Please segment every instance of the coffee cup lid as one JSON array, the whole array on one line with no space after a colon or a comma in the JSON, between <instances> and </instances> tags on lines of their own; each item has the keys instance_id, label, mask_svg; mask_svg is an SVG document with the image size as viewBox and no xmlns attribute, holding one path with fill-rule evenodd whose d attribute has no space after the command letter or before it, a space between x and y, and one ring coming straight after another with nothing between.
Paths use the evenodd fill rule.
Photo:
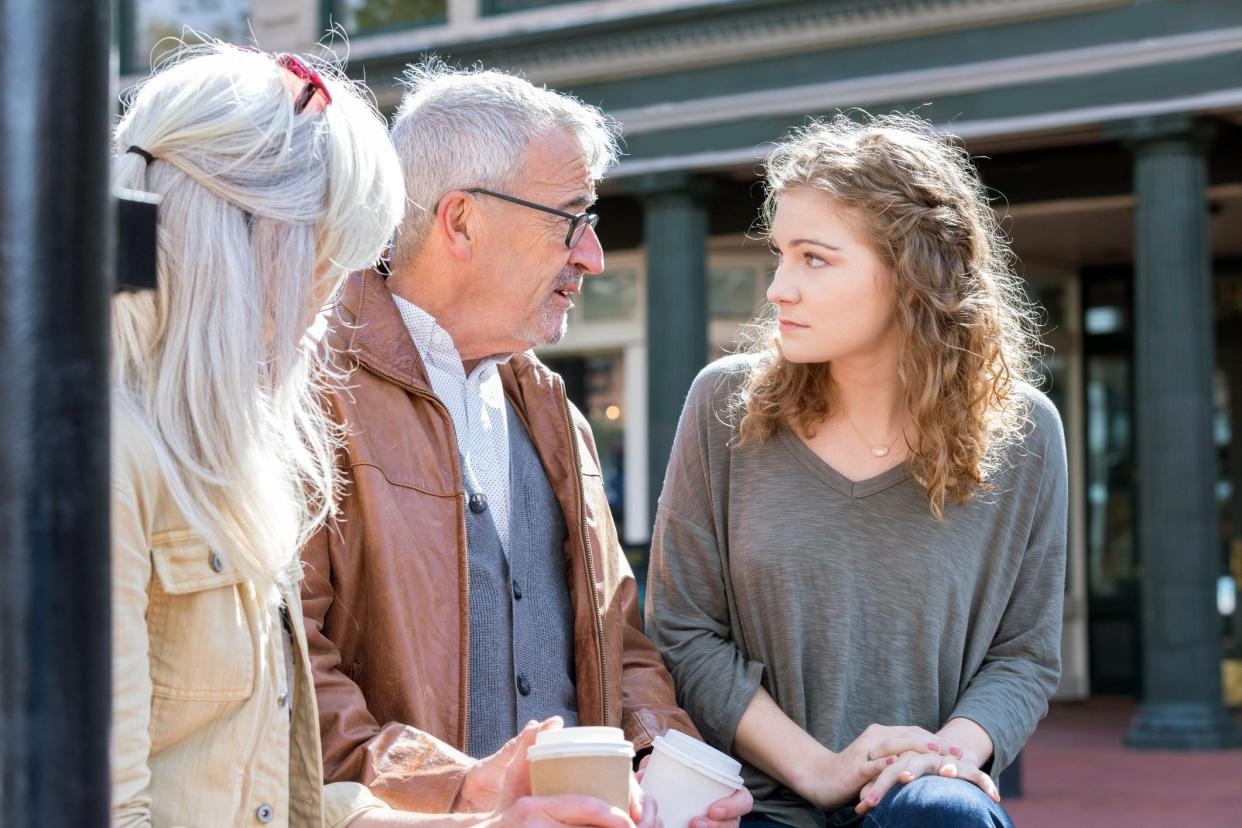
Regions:
<instances>
[{"instance_id":1,"label":"coffee cup lid","mask_svg":"<svg viewBox=\"0 0 1242 828\"><path fill-rule=\"evenodd\" d=\"M531 760L563 756L581 756L592 755L634 757L633 745L626 739L621 729L608 727L589 727L585 726L559 729L540 732L536 737L536 744L529 749L528 756Z\"/></svg>"},{"instance_id":2,"label":"coffee cup lid","mask_svg":"<svg viewBox=\"0 0 1242 828\"><path fill-rule=\"evenodd\" d=\"M715 749L703 742L678 731L670 730L663 735L655 738L652 748L667 754L673 759L702 774L723 784L736 788L744 787L744 781L740 775L741 763L724 753Z\"/></svg>"}]
</instances>

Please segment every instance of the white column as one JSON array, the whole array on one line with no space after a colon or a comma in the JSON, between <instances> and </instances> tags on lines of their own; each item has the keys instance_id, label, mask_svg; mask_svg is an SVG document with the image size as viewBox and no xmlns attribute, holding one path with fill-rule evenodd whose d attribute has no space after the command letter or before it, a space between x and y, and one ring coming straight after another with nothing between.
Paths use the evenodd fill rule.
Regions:
<instances>
[{"instance_id":1,"label":"white column","mask_svg":"<svg viewBox=\"0 0 1242 828\"><path fill-rule=\"evenodd\" d=\"M626 347L624 353L624 402L626 415L624 436L625 458L625 518L622 536L626 544L639 544L649 542L652 526L648 506L648 476L647 361L647 348L645 344L634 344Z\"/></svg>"},{"instance_id":2,"label":"white column","mask_svg":"<svg viewBox=\"0 0 1242 828\"><path fill-rule=\"evenodd\" d=\"M447 15L448 25L452 28L471 24L481 16L481 0L447 0Z\"/></svg>"}]
</instances>

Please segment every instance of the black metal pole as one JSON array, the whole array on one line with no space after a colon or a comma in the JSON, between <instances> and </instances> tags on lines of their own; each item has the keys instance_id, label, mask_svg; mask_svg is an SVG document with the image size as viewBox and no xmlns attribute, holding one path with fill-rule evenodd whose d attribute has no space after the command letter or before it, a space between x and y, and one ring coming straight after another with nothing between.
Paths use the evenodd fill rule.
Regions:
<instances>
[{"instance_id":1,"label":"black metal pole","mask_svg":"<svg viewBox=\"0 0 1242 828\"><path fill-rule=\"evenodd\" d=\"M111 291L111 219L108 191L111 8L107 0L0 0L0 77L7 79L0 100L0 165L0 423L0 825L104 826L109 823L108 726L110 711L107 326Z\"/></svg>"}]
</instances>

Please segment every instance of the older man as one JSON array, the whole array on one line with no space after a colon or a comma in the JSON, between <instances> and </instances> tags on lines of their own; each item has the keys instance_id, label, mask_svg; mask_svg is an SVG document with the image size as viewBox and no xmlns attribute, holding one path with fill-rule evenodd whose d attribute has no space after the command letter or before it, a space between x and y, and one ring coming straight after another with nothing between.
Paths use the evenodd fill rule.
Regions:
<instances>
[{"instance_id":1,"label":"older man","mask_svg":"<svg viewBox=\"0 0 1242 828\"><path fill-rule=\"evenodd\" d=\"M455 72L435 63L413 69L392 135L404 165L410 210L394 244L389 277L371 271L352 276L329 323L329 342L347 354L346 383L331 399L336 417L348 427L346 485L340 516L307 546L303 600L320 710L325 771L329 779L359 780L396 807L431 812L492 810L522 724L559 715L568 724L620 726L641 752L668 727L698 735L676 698L660 655L640 630L635 583L615 535L589 425L566 397L563 381L527 351L559 340L584 277L601 273L605 260L590 212L597 182L616 156L615 129L597 109L501 72ZM751 804L745 791L713 805L700 828L735 823Z\"/></svg>"}]
</instances>

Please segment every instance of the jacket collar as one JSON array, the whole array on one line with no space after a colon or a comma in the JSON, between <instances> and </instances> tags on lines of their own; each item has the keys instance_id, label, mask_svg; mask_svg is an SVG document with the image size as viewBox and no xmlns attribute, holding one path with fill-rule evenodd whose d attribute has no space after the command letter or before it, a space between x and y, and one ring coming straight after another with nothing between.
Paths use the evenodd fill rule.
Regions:
<instances>
[{"instance_id":1,"label":"jacket collar","mask_svg":"<svg viewBox=\"0 0 1242 828\"><path fill-rule=\"evenodd\" d=\"M347 278L331 316L331 327L348 352L368 369L408 386L434 394L425 365L382 276L373 269L353 273ZM519 412L524 418L535 400L555 392L558 377L530 352L515 354L498 368L507 396L517 404Z\"/></svg>"},{"instance_id":2,"label":"jacket collar","mask_svg":"<svg viewBox=\"0 0 1242 828\"><path fill-rule=\"evenodd\" d=\"M330 328L337 338L337 344L368 369L404 385L431 392L427 371L383 278L374 269L352 273L346 280L331 316Z\"/></svg>"}]
</instances>

